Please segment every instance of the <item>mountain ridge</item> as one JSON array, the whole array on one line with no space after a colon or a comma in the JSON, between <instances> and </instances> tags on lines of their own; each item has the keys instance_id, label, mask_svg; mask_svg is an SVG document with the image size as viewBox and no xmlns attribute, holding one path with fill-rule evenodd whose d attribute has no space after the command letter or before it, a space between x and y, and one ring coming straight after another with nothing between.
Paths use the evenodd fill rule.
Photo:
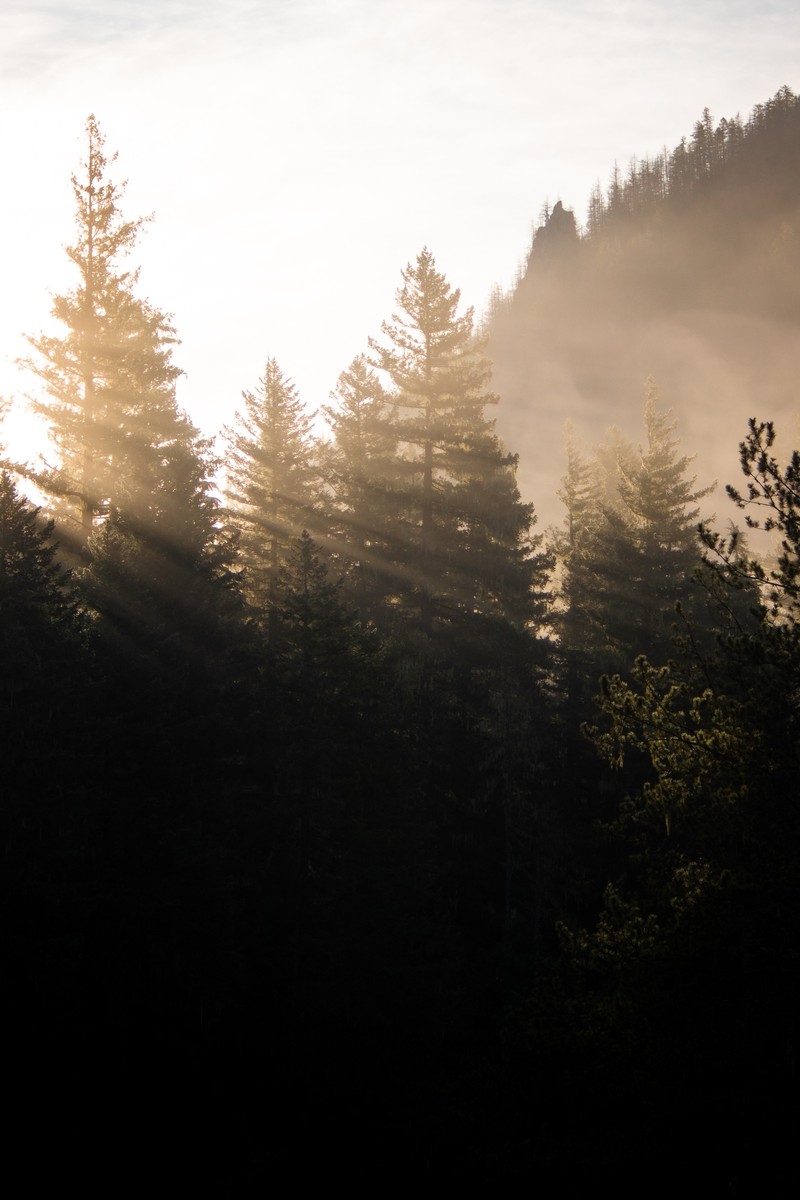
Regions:
<instances>
[{"instance_id":1,"label":"mountain ridge","mask_svg":"<svg viewBox=\"0 0 800 1200\"><path fill-rule=\"evenodd\" d=\"M797 381L800 369L800 98L785 86L743 122L739 117L714 123L707 108L690 137L653 160L632 160L625 177L615 166L605 196L597 186L590 199L586 230L579 230L573 213L558 201L535 232L526 267L509 295L496 297L485 326L496 389L502 397L497 431L520 456L519 483L545 524L561 519L556 495L564 464L563 429L567 419L588 444L596 444L613 425L635 442L639 439L646 378L655 377L665 404L676 412L683 449L696 454L699 480L724 484L736 475L737 451L750 416L775 420L780 438L797 435Z\"/></svg>"}]
</instances>

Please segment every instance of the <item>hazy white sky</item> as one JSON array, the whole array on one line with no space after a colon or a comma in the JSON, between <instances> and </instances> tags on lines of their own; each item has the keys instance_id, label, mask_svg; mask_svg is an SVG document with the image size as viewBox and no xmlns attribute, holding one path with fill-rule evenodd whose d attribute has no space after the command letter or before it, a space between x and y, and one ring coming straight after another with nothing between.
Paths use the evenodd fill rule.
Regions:
<instances>
[{"instance_id":1,"label":"hazy white sky","mask_svg":"<svg viewBox=\"0 0 800 1200\"><path fill-rule=\"evenodd\" d=\"M312 409L326 402L339 373L391 313L402 267L426 244L465 302L482 311L494 283L509 288L530 244L531 228L545 200L562 199L582 223L594 180L606 181L614 162L672 147L708 106L715 118L748 112L784 84L800 89L800 8L795 1L573 0L213 0L0 0L0 152L5 176L0 195L0 394L19 396L27 385L12 364L25 349L23 334L51 328L49 295L72 282L63 246L72 238L71 174L82 155L84 118L93 111L118 158L112 177L127 180L126 215L156 214L140 245L141 292L173 316L182 341L175 358L187 373L178 397L204 431L215 434L239 406L241 389L254 387L268 356L274 356Z\"/></svg>"}]
</instances>

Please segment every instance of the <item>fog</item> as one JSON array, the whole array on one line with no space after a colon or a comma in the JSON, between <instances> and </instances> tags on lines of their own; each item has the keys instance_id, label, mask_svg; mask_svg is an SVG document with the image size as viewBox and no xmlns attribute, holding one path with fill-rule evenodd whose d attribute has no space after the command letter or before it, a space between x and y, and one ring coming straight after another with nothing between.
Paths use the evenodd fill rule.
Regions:
<instances>
[{"instance_id":1,"label":"fog","mask_svg":"<svg viewBox=\"0 0 800 1200\"><path fill-rule=\"evenodd\" d=\"M520 455L519 486L535 502L543 524L561 520L556 493L565 462L563 427L568 418L589 447L597 443L607 428L616 425L634 445L640 440L646 378L655 377L664 405L675 412L683 452L694 456L699 484L718 483L716 495L706 503L725 521L734 514L724 494L724 484L739 485L739 444L746 435L749 418L775 421L781 453L787 456L798 433L800 348L795 332L800 303L797 281L799 217L795 199L796 132L793 127L759 149L752 138L747 153L755 157L726 168L710 183L674 205L657 204L636 216L621 214L616 225L580 241L567 216L559 227L557 212L536 236L527 271L499 306L488 327L495 386L503 397L497 425L505 439Z\"/></svg>"},{"instance_id":2,"label":"fog","mask_svg":"<svg viewBox=\"0 0 800 1200\"><path fill-rule=\"evenodd\" d=\"M62 247L73 233L69 177L80 157L83 122L93 111L119 158L116 177L129 179L127 212L156 214L138 253L144 295L173 316L181 339L179 401L207 434L217 434L272 354L295 380L309 410L325 404L340 372L391 312L399 271L427 244L466 303L483 312L495 284L508 291L529 244L531 227L545 199L562 196L583 224L590 188L619 162L673 145L709 103L717 114L746 111L792 77L800 35L800 16L785 2L753 14L745 6L603 3L598 5L436 0L432 3L303 3L164 4L14 3L3 5L1 147L13 181L0 198L0 240L8 286L0 297L0 393L21 398L30 383L13 365L26 348L22 336L49 327L49 300L70 278Z\"/></svg>"}]
</instances>

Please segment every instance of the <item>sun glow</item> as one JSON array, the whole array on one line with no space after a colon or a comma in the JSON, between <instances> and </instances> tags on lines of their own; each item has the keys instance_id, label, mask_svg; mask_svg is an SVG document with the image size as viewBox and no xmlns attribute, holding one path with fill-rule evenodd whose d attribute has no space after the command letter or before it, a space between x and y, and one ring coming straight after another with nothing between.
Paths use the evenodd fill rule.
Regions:
<instances>
[{"instance_id":1,"label":"sun glow","mask_svg":"<svg viewBox=\"0 0 800 1200\"><path fill-rule=\"evenodd\" d=\"M0 428L0 443L3 447L6 456L13 462L21 464L35 465L37 461L46 456L49 443L47 428L40 419L30 412L24 399L17 396L12 400ZM27 492L28 485L24 487Z\"/></svg>"}]
</instances>

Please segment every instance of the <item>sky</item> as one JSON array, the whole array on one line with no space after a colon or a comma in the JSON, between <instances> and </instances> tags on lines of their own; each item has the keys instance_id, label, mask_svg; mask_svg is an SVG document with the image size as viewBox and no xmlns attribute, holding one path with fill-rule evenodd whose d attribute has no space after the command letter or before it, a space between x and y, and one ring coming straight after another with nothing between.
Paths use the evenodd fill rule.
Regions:
<instances>
[{"instance_id":1,"label":"sky","mask_svg":"<svg viewBox=\"0 0 800 1200\"><path fill-rule=\"evenodd\" d=\"M312 412L327 402L339 374L392 314L402 269L428 245L439 268L480 318L494 288L511 289L544 204L561 199L583 224L590 190L598 179L604 186L615 164L673 147L708 107L715 119L747 114L785 84L800 91L800 9L795 0L744 4L734 0L596 0L285 0L0 0L0 155L6 171L0 194L0 395L15 401L5 437L13 446L31 448L23 398L39 385L14 364L27 350L25 336L59 329L50 316L51 297L75 283L64 249L75 229L70 176L82 159L86 116L95 113L109 150L119 154L107 177L128 182L122 209L127 217L154 213L133 259L141 268L139 293L173 317L181 341L174 358L184 371L177 398L204 433L213 436L233 420L244 390L255 388L268 357L275 357Z\"/></svg>"}]
</instances>

